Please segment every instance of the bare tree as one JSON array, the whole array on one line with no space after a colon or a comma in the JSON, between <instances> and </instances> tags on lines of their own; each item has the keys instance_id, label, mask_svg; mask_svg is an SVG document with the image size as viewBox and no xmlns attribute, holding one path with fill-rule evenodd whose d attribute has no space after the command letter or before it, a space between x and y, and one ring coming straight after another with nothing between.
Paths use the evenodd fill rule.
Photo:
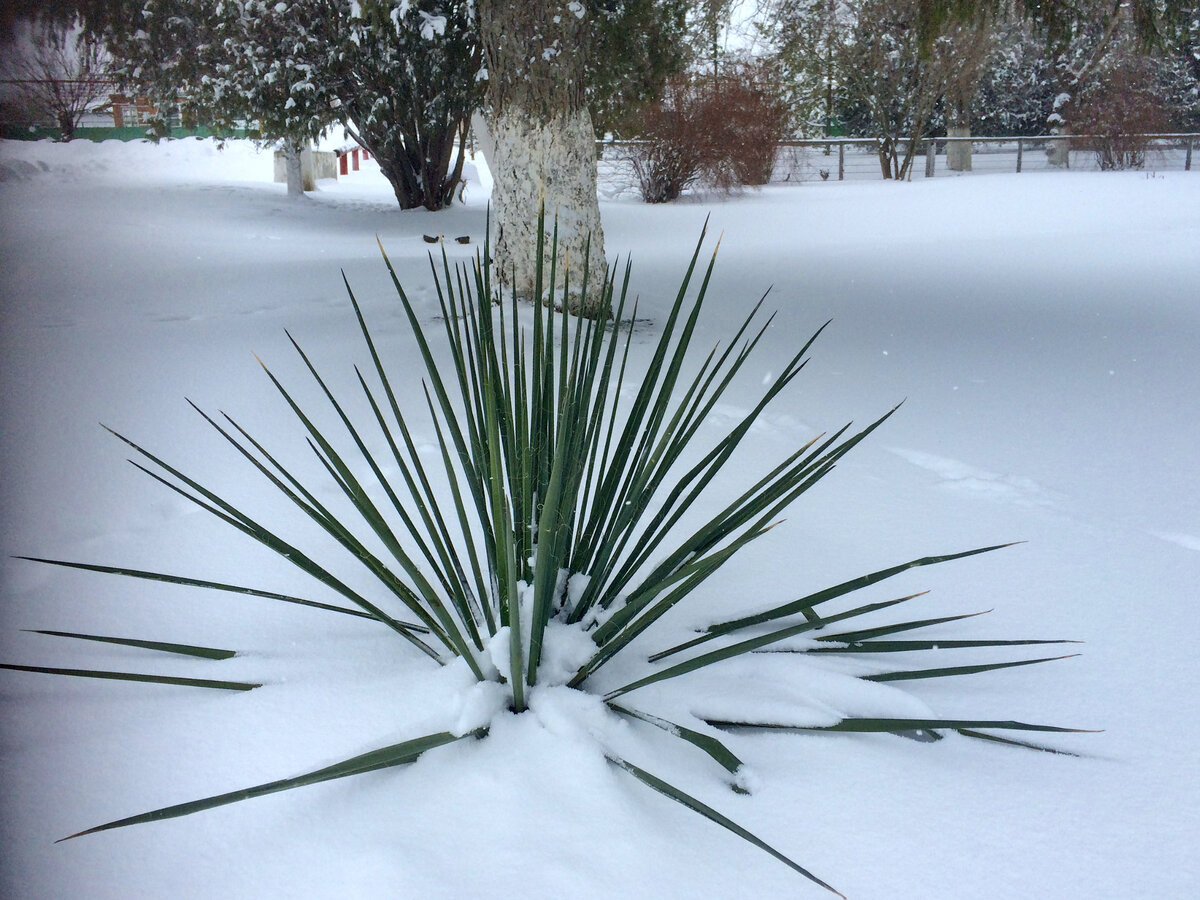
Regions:
<instances>
[{"instance_id":1,"label":"bare tree","mask_svg":"<svg viewBox=\"0 0 1200 900\"><path fill-rule=\"evenodd\" d=\"M922 0L861 0L848 4L854 14L854 22L839 50L839 67L849 107L857 110L860 125L879 140L879 157L883 178L902 179L909 177L919 143L924 136L935 109L952 88L962 97L979 72L988 50L987 31L977 22L954 23L948 19L927 47L923 43L922 31L924 26Z\"/></svg>"},{"instance_id":2,"label":"bare tree","mask_svg":"<svg viewBox=\"0 0 1200 900\"><path fill-rule=\"evenodd\" d=\"M53 122L61 132L61 141L71 141L86 111L110 92L112 85L108 72L109 55L99 41L76 24L65 26L46 21L28 25L22 29L12 44L13 54L9 69L16 88L13 102L32 121Z\"/></svg>"}]
</instances>

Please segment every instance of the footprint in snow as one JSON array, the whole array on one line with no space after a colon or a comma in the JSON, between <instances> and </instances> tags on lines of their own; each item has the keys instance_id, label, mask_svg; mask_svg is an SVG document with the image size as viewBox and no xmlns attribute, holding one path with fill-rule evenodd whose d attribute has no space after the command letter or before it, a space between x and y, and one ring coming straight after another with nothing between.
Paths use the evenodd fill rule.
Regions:
<instances>
[{"instance_id":1,"label":"footprint in snow","mask_svg":"<svg viewBox=\"0 0 1200 900\"><path fill-rule=\"evenodd\" d=\"M942 480L939 486L945 489L998 502L1007 502L1030 506L1049 507L1054 506L1054 495L1033 480L1022 476L999 474L975 467L961 461L905 448L889 447L889 451L913 465L931 472Z\"/></svg>"},{"instance_id":2,"label":"footprint in snow","mask_svg":"<svg viewBox=\"0 0 1200 900\"><path fill-rule=\"evenodd\" d=\"M1167 542L1172 543L1187 549L1200 552L1200 537L1185 533L1150 530L1149 533L1153 536Z\"/></svg>"},{"instance_id":3,"label":"footprint in snow","mask_svg":"<svg viewBox=\"0 0 1200 900\"><path fill-rule=\"evenodd\" d=\"M814 429L786 413L760 415L751 425L750 433L762 436L768 435L807 439L813 437ZM719 429L730 431L749 414L750 409L730 404L717 403L705 418L707 423Z\"/></svg>"}]
</instances>

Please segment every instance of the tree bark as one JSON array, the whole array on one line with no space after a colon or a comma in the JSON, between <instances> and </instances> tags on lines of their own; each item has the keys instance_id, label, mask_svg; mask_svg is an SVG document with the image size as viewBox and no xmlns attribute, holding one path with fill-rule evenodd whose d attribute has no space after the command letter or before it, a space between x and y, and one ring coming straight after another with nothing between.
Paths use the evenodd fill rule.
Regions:
<instances>
[{"instance_id":1,"label":"tree bark","mask_svg":"<svg viewBox=\"0 0 1200 900\"><path fill-rule=\"evenodd\" d=\"M59 139L63 142L70 142L74 137L76 122L76 117L70 111L62 110L57 113L58 123L61 135Z\"/></svg>"},{"instance_id":2,"label":"tree bark","mask_svg":"<svg viewBox=\"0 0 1200 900\"><path fill-rule=\"evenodd\" d=\"M970 142L964 141L947 142L946 150L947 160L947 169L954 171L972 171L972 146ZM948 137L959 138L967 138L971 136L970 128L963 118L959 120L962 124L949 125L947 131Z\"/></svg>"},{"instance_id":3,"label":"tree bark","mask_svg":"<svg viewBox=\"0 0 1200 900\"><path fill-rule=\"evenodd\" d=\"M282 144L281 149L285 157L287 181L287 193L290 198L302 198L304 193L301 152L302 148L299 143L286 139Z\"/></svg>"},{"instance_id":4,"label":"tree bark","mask_svg":"<svg viewBox=\"0 0 1200 900\"><path fill-rule=\"evenodd\" d=\"M585 96L585 69L588 27L585 5L577 0L530 0L518 4L504 0L479 0L478 8L489 77L487 119L493 151L488 160L494 179L492 203L493 260L501 281L519 294L532 297L537 250L537 215L542 204L547 216L546 257L549 261L551 225L558 219L558 279L568 272L571 290L570 307L585 315L598 315L605 274L604 244L597 197L594 134ZM587 292L583 293L585 257L587 261Z\"/></svg>"}]
</instances>

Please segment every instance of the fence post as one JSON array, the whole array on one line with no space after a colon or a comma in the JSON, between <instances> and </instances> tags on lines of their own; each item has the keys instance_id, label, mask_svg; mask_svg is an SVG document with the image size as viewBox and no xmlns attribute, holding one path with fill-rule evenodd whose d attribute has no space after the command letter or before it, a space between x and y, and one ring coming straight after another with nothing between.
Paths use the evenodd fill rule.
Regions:
<instances>
[{"instance_id":1,"label":"fence post","mask_svg":"<svg viewBox=\"0 0 1200 900\"><path fill-rule=\"evenodd\" d=\"M935 173L936 157L936 140L930 138L926 143L926 154L925 177L933 177Z\"/></svg>"},{"instance_id":2,"label":"fence post","mask_svg":"<svg viewBox=\"0 0 1200 900\"><path fill-rule=\"evenodd\" d=\"M1018 138L1017 143L1016 173L1022 173L1023 144L1023 139Z\"/></svg>"},{"instance_id":3,"label":"fence post","mask_svg":"<svg viewBox=\"0 0 1200 900\"><path fill-rule=\"evenodd\" d=\"M1191 170L1194 139L1188 138L1184 170L1189 171Z\"/></svg>"},{"instance_id":4,"label":"fence post","mask_svg":"<svg viewBox=\"0 0 1200 900\"><path fill-rule=\"evenodd\" d=\"M845 143L839 143L838 162L838 180L840 181L844 180L845 162ZM1189 152L1190 150L1190 143L1189 145Z\"/></svg>"}]
</instances>

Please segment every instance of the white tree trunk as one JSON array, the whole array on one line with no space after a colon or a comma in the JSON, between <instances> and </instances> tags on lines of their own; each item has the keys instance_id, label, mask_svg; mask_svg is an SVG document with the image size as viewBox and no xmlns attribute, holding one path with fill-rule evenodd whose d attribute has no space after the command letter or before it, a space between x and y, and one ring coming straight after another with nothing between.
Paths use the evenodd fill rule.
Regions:
<instances>
[{"instance_id":1,"label":"white tree trunk","mask_svg":"<svg viewBox=\"0 0 1200 900\"><path fill-rule=\"evenodd\" d=\"M972 171L972 146L970 142L964 141L950 141L946 146L947 168L952 171ZM947 131L948 137L957 138L966 138L971 136L969 124L949 125Z\"/></svg>"},{"instance_id":2,"label":"white tree trunk","mask_svg":"<svg viewBox=\"0 0 1200 900\"><path fill-rule=\"evenodd\" d=\"M287 193L289 197L296 198L303 197L304 190L301 151L301 146L291 141L284 141L281 148L285 158L287 181Z\"/></svg>"},{"instance_id":3,"label":"white tree trunk","mask_svg":"<svg viewBox=\"0 0 1200 900\"><path fill-rule=\"evenodd\" d=\"M549 274L550 240L555 220L558 228L557 290L561 287L564 273L568 273L571 310L594 314L605 279L605 254L597 191L594 135L590 115L586 109L561 113L549 121L538 121L514 104L489 122L492 151L487 160L494 178L492 201L493 258L501 281L521 295L532 297L535 284L538 208L543 201L546 215L546 278ZM587 296L582 296L585 257L588 261Z\"/></svg>"},{"instance_id":4,"label":"white tree trunk","mask_svg":"<svg viewBox=\"0 0 1200 900\"><path fill-rule=\"evenodd\" d=\"M533 294L537 252L536 230L539 206L544 206L549 231L558 216L559 244L556 279L560 288L563 272L568 272L571 291L567 306L587 316L600 312L604 274L604 248L596 186L596 162L592 124L587 108L586 83L589 24L587 7L576 0L476 0L487 63L489 128L494 151L488 161L494 179L492 217L495 263L501 281L520 294ZM589 239L587 295L581 295L585 252Z\"/></svg>"}]
</instances>

